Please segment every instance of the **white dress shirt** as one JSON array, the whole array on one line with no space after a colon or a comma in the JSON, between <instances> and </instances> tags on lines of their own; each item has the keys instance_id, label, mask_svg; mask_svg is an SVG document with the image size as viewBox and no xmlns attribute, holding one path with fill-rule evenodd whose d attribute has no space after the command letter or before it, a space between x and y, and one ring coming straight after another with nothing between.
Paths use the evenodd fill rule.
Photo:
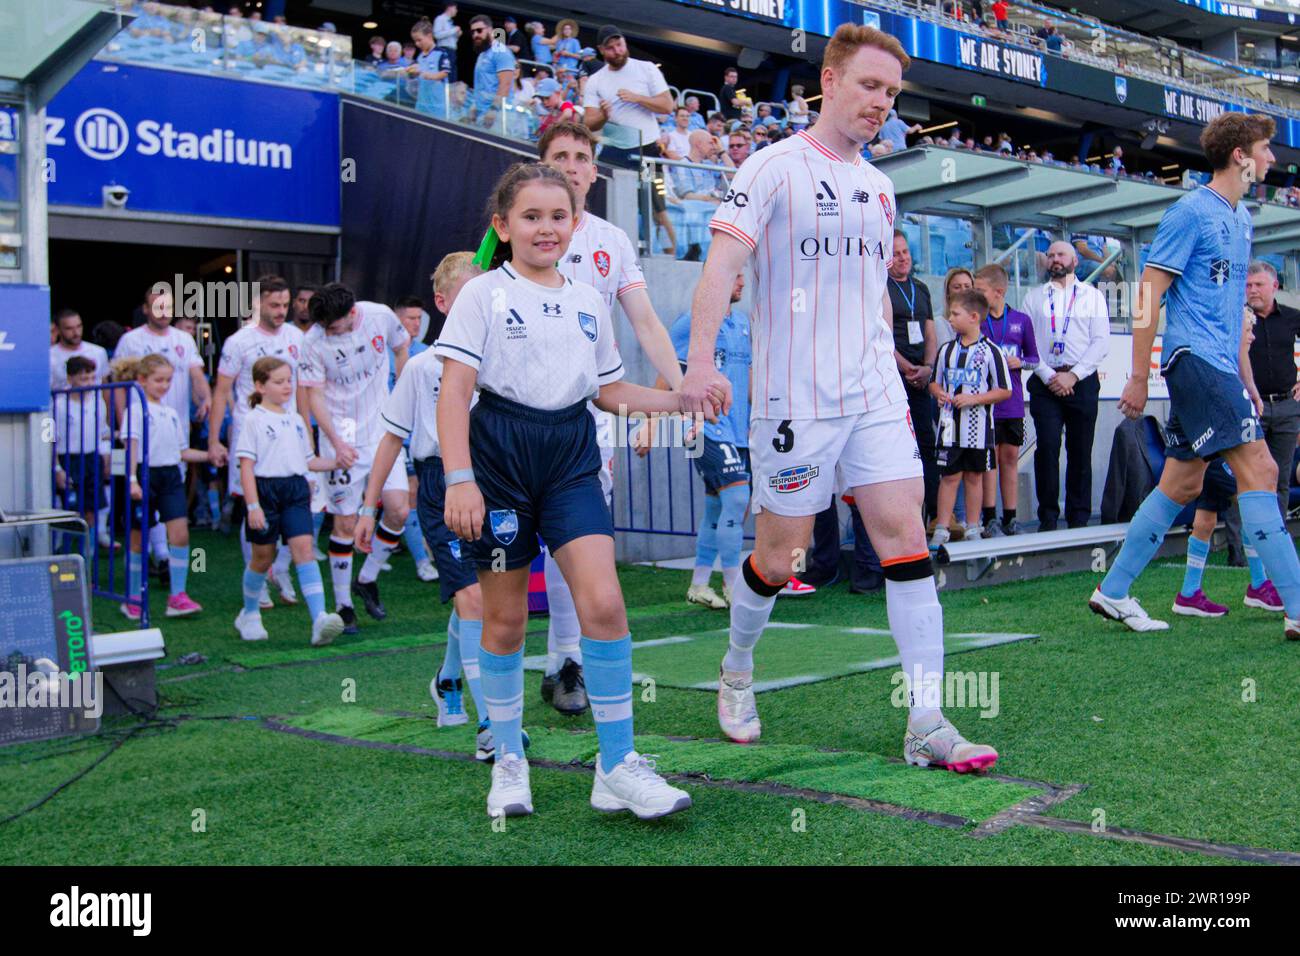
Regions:
<instances>
[{"instance_id":1,"label":"white dress shirt","mask_svg":"<svg viewBox=\"0 0 1300 956\"><path fill-rule=\"evenodd\" d=\"M1065 277L1063 285L1051 280L1029 291L1022 304L1022 310L1030 316L1042 361L1033 371L1045 385L1064 366L1072 366L1070 371L1080 379L1093 374L1105 359L1109 348L1110 324L1107 302L1102 292L1094 286L1078 281L1072 273Z\"/></svg>"}]
</instances>

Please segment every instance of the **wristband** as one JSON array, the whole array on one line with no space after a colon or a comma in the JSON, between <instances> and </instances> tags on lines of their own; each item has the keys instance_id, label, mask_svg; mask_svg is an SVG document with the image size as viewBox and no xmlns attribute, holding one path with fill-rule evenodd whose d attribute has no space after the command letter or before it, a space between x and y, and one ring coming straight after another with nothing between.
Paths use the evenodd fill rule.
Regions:
<instances>
[{"instance_id":1,"label":"wristband","mask_svg":"<svg viewBox=\"0 0 1300 956\"><path fill-rule=\"evenodd\" d=\"M453 485L462 483L473 482L475 478L472 468L465 468L452 471L446 473L445 478L445 484L448 488Z\"/></svg>"},{"instance_id":2,"label":"wristband","mask_svg":"<svg viewBox=\"0 0 1300 956\"><path fill-rule=\"evenodd\" d=\"M375 517L377 514L377 507L362 506L358 510L358 515L362 517Z\"/></svg>"},{"instance_id":3,"label":"wristband","mask_svg":"<svg viewBox=\"0 0 1300 956\"><path fill-rule=\"evenodd\" d=\"M246 509L249 513L263 509L259 502L257 502L255 502L246 504Z\"/></svg>"}]
</instances>

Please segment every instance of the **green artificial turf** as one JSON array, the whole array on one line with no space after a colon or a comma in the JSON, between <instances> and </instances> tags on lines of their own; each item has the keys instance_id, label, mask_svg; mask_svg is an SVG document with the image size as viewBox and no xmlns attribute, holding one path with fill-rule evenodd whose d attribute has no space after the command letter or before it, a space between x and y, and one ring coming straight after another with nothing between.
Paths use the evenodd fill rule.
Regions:
<instances>
[{"instance_id":1,"label":"green artificial turf","mask_svg":"<svg viewBox=\"0 0 1300 956\"><path fill-rule=\"evenodd\" d=\"M1216 863L1212 857L1017 826L991 837L807 799L685 783L696 804L687 812L650 825L589 810L590 772L535 767L532 779L537 814L494 832L484 810L488 769L475 763L314 740L267 729L267 717L296 722L339 711L383 722L366 733L409 733L431 748L430 721L385 714L434 714L427 686L442 655L448 611L403 555L380 580L390 619L363 622L360 636L318 651L309 648L306 609L278 607L263 616L272 640L245 646L230 627L240 603L239 550L234 540L196 531L193 544L206 550L206 571L192 572L189 591L206 609L193 619L167 620L155 595L155 624L163 629L169 654L159 678L164 725L138 731L100 765L39 808L0 827L0 863L808 863L1037 864ZM945 625L951 632L1037 634L1039 639L968 650L953 667L998 680L997 715L982 719L980 706L946 708L965 735L998 748L1000 774L1087 789L1045 812L1054 816L1196 839L1300 852L1300 804L1288 747L1300 709L1300 644L1283 641L1281 617L1240 606L1247 574L1215 560L1205 572L1205 592L1233 608L1226 621L1174 618L1170 631L1138 635L1103 622L1085 608L1099 575L1079 574L944 594ZM876 798L919 809L976 796L982 785L877 759L900 757L906 714L894 699L892 667L769 691L758 698L765 734L758 748L665 739L718 737L713 695L668 685L637 686L636 727L674 768L823 790L875 787ZM91 764L137 722L107 720L100 736L0 748L0 819L22 810ZM684 604L689 572L627 566L619 569L636 642L725 628L726 614ZM831 636L836 628L886 628L883 594L851 595L842 585L806 599L778 601L775 620L815 625L803 633ZM590 748L591 717L563 718L539 700L537 672L525 674L525 726L543 748L566 740L580 757ZM1133 588L1152 613L1166 615L1182 570L1157 564ZM784 637L774 630L758 645L756 679L764 680ZM126 626L113 604L97 599L94 620L99 631ZM531 620L525 653L545 653L545 620ZM651 651L669 660L674 644L636 651L636 670ZM983 819L989 808L972 806L961 815ZM195 652L203 662L180 666L178 657ZM789 752L789 769L764 762Z\"/></svg>"}]
</instances>

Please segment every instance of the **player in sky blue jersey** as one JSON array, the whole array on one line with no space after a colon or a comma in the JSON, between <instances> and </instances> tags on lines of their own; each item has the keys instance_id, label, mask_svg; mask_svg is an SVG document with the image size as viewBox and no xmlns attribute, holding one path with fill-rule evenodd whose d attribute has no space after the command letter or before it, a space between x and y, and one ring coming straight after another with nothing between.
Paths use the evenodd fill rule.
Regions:
<instances>
[{"instance_id":1,"label":"player in sky blue jersey","mask_svg":"<svg viewBox=\"0 0 1300 956\"><path fill-rule=\"evenodd\" d=\"M1168 456L1159 483L1135 513L1122 550L1088 604L1097 613L1137 631L1164 630L1168 622L1153 620L1127 591L1154 555L1175 518L1200 492L1208 462L1222 455L1237 478L1244 540L1252 542L1285 605L1285 638L1300 641L1300 563L1275 498L1277 468L1264 441L1259 415L1262 405L1249 365L1248 342L1243 333L1245 286L1252 240L1251 215L1242 201L1254 181L1262 181L1275 158L1268 146L1276 127L1269 117L1231 112L1214 119L1201 134L1201 145L1215 172L1211 182L1185 195L1165 212L1148 256L1134 313L1133 372L1123 390L1118 407L1129 418L1139 418L1147 402L1148 374L1161 296L1167 294L1162 370L1170 391L1171 411L1167 427Z\"/></svg>"},{"instance_id":2,"label":"player in sky blue jersey","mask_svg":"<svg viewBox=\"0 0 1300 956\"><path fill-rule=\"evenodd\" d=\"M731 295L732 307L722 321L714 353L716 366L730 381L734 398L730 412L719 417L717 422L703 424L700 455L694 460L705 486L706 497L703 520L698 533L695 566L686 601L714 609L727 609L734 581L739 577L744 520L750 497L749 433L749 398L752 355L748 315L733 307L742 297L745 282L743 273L736 278ZM676 320L669 333L684 371L689 347L691 318L688 311ZM709 586L714 563L720 557L725 588L721 597ZM637 452L643 455L649 446L641 445ZM667 384L660 378L656 387L667 388Z\"/></svg>"}]
</instances>

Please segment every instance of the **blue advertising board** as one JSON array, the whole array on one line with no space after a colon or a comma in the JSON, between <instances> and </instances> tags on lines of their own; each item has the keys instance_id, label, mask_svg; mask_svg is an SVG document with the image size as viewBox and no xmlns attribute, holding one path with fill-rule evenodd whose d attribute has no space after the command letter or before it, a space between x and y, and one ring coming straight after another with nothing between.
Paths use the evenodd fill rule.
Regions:
<instances>
[{"instance_id":1,"label":"blue advertising board","mask_svg":"<svg viewBox=\"0 0 1300 956\"><path fill-rule=\"evenodd\" d=\"M0 412L29 412L48 408L50 403L49 344L50 292L48 286L0 283Z\"/></svg>"},{"instance_id":2,"label":"blue advertising board","mask_svg":"<svg viewBox=\"0 0 1300 956\"><path fill-rule=\"evenodd\" d=\"M53 161L48 192L50 205L102 207L105 185L129 189L125 208L143 211L317 225L338 226L340 205L339 104L338 95L116 63L90 62L58 94L47 108L46 135L47 157Z\"/></svg>"}]
</instances>

